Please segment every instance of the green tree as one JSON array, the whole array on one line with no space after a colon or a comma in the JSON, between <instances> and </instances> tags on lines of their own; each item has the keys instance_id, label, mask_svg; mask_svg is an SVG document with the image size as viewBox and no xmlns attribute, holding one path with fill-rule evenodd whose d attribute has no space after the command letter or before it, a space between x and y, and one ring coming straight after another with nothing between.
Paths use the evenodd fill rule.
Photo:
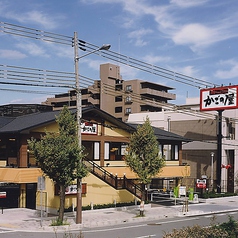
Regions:
<instances>
[{"instance_id":1,"label":"green tree","mask_svg":"<svg viewBox=\"0 0 238 238\"><path fill-rule=\"evenodd\" d=\"M86 176L88 171L82 163L82 159L85 155L84 156L83 148L79 146L77 134L77 124L74 115L65 106L57 118L56 116L56 121L59 127L59 132L46 132L44 136L43 135L39 141L35 139L28 140L29 149L32 151L38 164L46 176L53 180L55 184L59 186L60 190L60 199L59 218L58 216L59 223L63 223L64 211L65 197L65 193L66 187L72 184L73 180L78 178L80 179Z\"/></svg>"},{"instance_id":2,"label":"green tree","mask_svg":"<svg viewBox=\"0 0 238 238\"><path fill-rule=\"evenodd\" d=\"M125 157L126 164L131 168L131 170L137 174L142 185L142 203L145 199L145 185L147 185L151 182L152 178L160 172L165 163L164 158L159 153L159 145L148 117L147 117L143 124L138 126L136 131L132 135L128 147L128 152Z\"/></svg>"}]
</instances>

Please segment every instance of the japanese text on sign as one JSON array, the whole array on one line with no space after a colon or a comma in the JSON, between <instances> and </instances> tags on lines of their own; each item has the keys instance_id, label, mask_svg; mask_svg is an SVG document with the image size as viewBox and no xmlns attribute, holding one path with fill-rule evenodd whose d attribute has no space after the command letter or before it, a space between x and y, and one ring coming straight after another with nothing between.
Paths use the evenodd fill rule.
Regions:
<instances>
[{"instance_id":1,"label":"japanese text on sign","mask_svg":"<svg viewBox=\"0 0 238 238\"><path fill-rule=\"evenodd\" d=\"M200 97L200 109L203 110L217 110L222 109L237 108L237 86L233 86L231 87L226 87L216 88L201 90Z\"/></svg>"},{"instance_id":2,"label":"japanese text on sign","mask_svg":"<svg viewBox=\"0 0 238 238\"><path fill-rule=\"evenodd\" d=\"M85 122L86 123L82 123L81 126L81 133L84 134L95 134L96 136L97 132L97 124L96 124Z\"/></svg>"}]
</instances>

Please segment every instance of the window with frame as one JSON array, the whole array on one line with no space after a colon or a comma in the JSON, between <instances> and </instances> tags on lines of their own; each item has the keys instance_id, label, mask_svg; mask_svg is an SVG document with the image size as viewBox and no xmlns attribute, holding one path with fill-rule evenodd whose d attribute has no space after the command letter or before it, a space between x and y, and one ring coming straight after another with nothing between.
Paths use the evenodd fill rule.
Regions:
<instances>
[{"instance_id":1,"label":"window with frame","mask_svg":"<svg viewBox=\"0 0 238 238\"><path fill-rule=\"evenodd\" d=\"M99 142L87 141L82 141L82 145L83 145L85 149L85 153L87 154L87 159L92 160L99 160L100 147L100 143Z\"/></svg>"},{"instance_id":2,"label":"window with frame","mask_svg":"<svg viewBox=\"0 0 238 238\"><path fill-rule=\"evenodd\" d=\"M125 101L127 102L125 103L130 103L132 99L131 96L127 96Z\"/></svg>"},{"instance_id":3,"label":"window with frame","mask_svg":"<svg viewBox=\"0 0 238 238\"><path fill-rule=\"evenodd\" d=\"M126 91L128 92L132 91L132 86L130 85L126 85Z\"/></svg>"},{"instance_id":4,"label":"window with frame","mask_svg":"<svg viewBox=\"0 0 238 238\"><path fill-rule=\"evenodd\" d=\"M122 111L122 107L115 107L115 113L121 113Z\"/></svg>"},{"instance_id":5,"label":"window with frame","mask_svg":"<svg viewBox=\"0 0 238 238\"><path fill-rule=\"evenodd\" d=\"M122 96L116 96L115 98L115 102L121 102L122 100Z\"/></svg>"},{"instance_id":6,"label":"window with frame","mask_svg":"<svg viewBox=\"0 0 238 238\"><path fill-rule=\"evenodd\" d=\"M160 155L164 156L166 161L175 161L179 160L179 146L176 144L165 144L161 145L160 143L159 147L159 151Z\"/></svg>"},{"instance_id":7,"label":"window with frame","mask_svg":"<svg viewBox=\"0 0 238 238\"><path fill-rule=\"evenodd\" d=\"M110 142L109 145L109 156L110 160L116 160L118 161L123 160L125 155L127 144L119 142Z\"/></svg>"},{"instance_id":8,"label":"window with frame","mask_svg":"<svg viewBox=\"0 0 238 238\"><path fill-rule=\"evenodd\" d=\"M131 108L126 108L125 112L126 114L130 114L131 112Z\"/></svg>"}]
</instances>

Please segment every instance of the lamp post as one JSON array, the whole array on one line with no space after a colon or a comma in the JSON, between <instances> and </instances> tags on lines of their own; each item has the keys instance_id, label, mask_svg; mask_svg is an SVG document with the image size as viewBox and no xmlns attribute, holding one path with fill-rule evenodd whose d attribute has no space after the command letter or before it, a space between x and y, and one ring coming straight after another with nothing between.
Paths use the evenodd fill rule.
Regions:
<instances>
[{"instance_id":1,"label":"lamp post","mask_svg":"<svg viewBox=\"0 0 238 238\"><path fill-rule=\"evenodd\" d=\"M80 125L81 125L82 110L81 99L81 93L79 79L79 67L78 63L80 59L96 52L102 50L107 50L109 49L111 45L107 44L102 46L79 57L78 54L78 39L77 32L74 32L74 51L75 71L76 96L77 122L77 133L79 146L80 148L82 144L81 131ZM76 220L76 224L81 224L82 222L82 181L79 177L77 180L77 203Z\"/></svg>"},{"instance_id":2,"label":"lamp post","mask_svg":"<svg viewBox=\"0 0 238 238\"><path fill-rule=\"evenodd\" d=\"M212 152L210 153L211 157L211 187L213 191L213 176L214 170L213 172L214 166L213 168L214 158L214 152Z\"/></svg>"}]
</instances>

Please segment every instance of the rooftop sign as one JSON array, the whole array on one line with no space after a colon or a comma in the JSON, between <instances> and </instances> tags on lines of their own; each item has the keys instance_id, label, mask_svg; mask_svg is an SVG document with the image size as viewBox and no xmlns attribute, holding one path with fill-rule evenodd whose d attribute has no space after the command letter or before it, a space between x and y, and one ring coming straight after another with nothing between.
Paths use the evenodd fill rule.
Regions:
<instances>
[{"instance_id":1,"label":"rooftop sign","mask_svg":"<svg viewBox=\"0 0 238 238\"><path fill-rule=\"evenodd\" d=\"M205 89L201 89L200 92L200 110L203 111L221 110L238 108L238 97L237 99L238 91L238 85L234 85L236 86L230 86L211 88Z\"/></svg>"}]
</instances>

